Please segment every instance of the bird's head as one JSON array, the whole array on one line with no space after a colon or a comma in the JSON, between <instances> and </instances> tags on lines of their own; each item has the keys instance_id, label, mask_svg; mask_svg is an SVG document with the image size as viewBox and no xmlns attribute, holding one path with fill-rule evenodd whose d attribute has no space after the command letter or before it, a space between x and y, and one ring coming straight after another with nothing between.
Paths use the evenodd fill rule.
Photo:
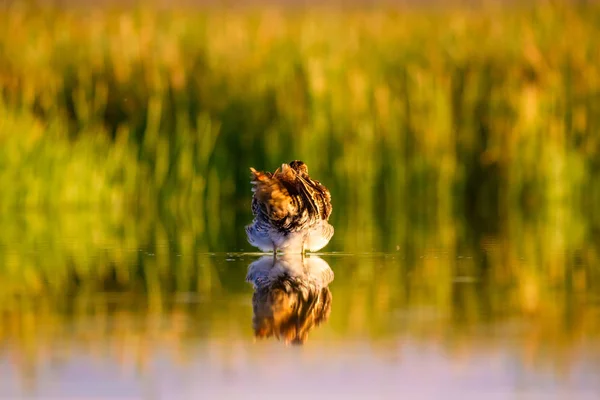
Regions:
<instances>
[{"instance_id":1,"label":"bird's head","mask_svg":"<svg viewBox=\"0 0 600 400\"><path fill-rule=\"evenodd\" d=\"M295 160L289 163L289 164L291 168L301 175L306 176L308 176L308 168L304 162L297 160Z\"/></svg>"}]
</instances>

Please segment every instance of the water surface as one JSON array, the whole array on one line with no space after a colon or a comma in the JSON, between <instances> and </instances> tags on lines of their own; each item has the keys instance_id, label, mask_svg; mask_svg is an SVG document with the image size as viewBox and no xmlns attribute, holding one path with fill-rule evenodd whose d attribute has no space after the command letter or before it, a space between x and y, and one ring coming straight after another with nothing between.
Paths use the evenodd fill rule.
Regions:
<instances>
[{"instance_id":1,"label":"water surface","mask_svg":"<svg viewBox=\"0 0 600 400\"><path fill-rule=\"evenodd\" d=\"M600 299L597 276L590 248L544 247L554 235L537 231L524 243L487 235L476 240L447 241L448 226L411 236L393 249L373 250L357 247L356 252L344 245L350 234L340 227L327 251L301 261L314 264L318 273L292 259L273 276L272 264L245 244L232 239L231 251L214 251L196 230L160 221L128 225L78 217L57 220L31 216L6 224L0 247L0 311L0 398L71 399L125 398L130 399L190 399L204 396L230 398L297 398L335 396L350 398L483 398L597 398L600 388ZM285 289L266 303L266 297L254 296L258 263L261 282L288 272Z\"/></svg>"}]
</instances>

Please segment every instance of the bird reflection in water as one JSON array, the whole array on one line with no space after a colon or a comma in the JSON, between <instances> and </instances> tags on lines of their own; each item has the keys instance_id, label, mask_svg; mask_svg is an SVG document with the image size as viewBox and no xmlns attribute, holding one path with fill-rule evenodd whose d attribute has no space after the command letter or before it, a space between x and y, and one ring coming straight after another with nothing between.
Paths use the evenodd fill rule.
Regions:
<instances>
[{"instance_id":1,"label":"bird reflection in water","mask_svg":"<svg viewBox=\"0 0 600 400\"><path fill-rule=\"evenodd\" d=\"M327 262L317 256L305 257L298 255L284 255L280 257L264 256L249 265L246 281L253 283L254 291L252 300L253 306L253 326L255 337L264 338L274 336L288 344L302 344L306 341L309 331L328 319L331 309L332 295L328 287L329 283L334 280L334 274Z\"/></svg>"}]
</instances>

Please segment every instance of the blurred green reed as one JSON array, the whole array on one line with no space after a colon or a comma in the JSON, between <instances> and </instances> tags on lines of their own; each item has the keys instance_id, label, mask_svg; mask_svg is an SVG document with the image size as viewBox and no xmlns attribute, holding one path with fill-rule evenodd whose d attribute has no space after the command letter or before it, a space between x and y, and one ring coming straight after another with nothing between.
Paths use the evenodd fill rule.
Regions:
<instances>
[{"instance_id":1,"label":"blurred green reed","mask_svg":"<svg viewBox=\"0 0 600 400\"><path fill-rule=\"evenodd\" d=\"M247 10L68 10L36 9L16 2L0 11L0 212L5 223L4 242L7 248L22 244L24 255L37 226L19 222L46 213L54 216L45 222L49 227L67 220L74 237L125 229L132 248L153 244L152 227L166 217L170 238L181 230L189 231L184 248L224 251L248 250L241 227L250 220L248 166L269 169L295 158L306 160L314 176L331 188L334 204L333 222L337 232L328 250L357 251L408 249L439 234L444 247L468 240L470 227L510 242L516 251L533 251L523 242L525 232L539 232L549 248L582 249L595 261L599 221L595 206L599 201L600 53L598 49L600 6L549 3L515 8L447 9L442 12L378 8L360 11L319 9L292 12L270 7ZM14 273L33 277L22 264L41 269L38 259L12 261ZM62 216L67 209L95 210L84 217ZM79 259L71 261L80 268L98 269ZM560 263L552 271L567 273ZM66 258L47 265L70 263Z\"/></svg>"},{"instance_id":2,"label":"blurred green reed","mask_svg":"<svg viewBox=\"0 0 600 400\"><path fill-rule=\"evenodd\" d=\"M288 11L279 8L183 10L38 10L17 2L0 11L0 210L17 206L74 205L204 211L214 228L233 227L232 206L248 207L248 166L269 169L295 158L306 160L315 176L332 188L338 222L355 213L354 225L367 226L372 218L384 219L408 209L415 211L415 218L446 218L466 212L485 219L519 210L528 214L573 205L585 210L600 202L598 183L600 136L600 54L598 50L600 6L560 3L476 9L452 8L440 12L380 7L362 11L319 9Z\"/></svg>"}]
</instances>

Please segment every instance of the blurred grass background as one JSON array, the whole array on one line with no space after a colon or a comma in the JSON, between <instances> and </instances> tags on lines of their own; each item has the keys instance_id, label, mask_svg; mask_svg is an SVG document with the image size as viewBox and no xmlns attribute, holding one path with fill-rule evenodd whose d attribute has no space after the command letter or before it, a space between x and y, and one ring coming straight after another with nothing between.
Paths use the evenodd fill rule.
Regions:
<instances>
[{"instance_id":1,"label":"blurred grass background","mask_svg":"<svg viewBox=\"0 0 600 400\"><path fill-rule=\"evenodd\" d=\"M248 207L248 166L269 169L295 158L306 160L314 175L331 187L340 216L360 210L360 223L415 208L435 218L466 213L489 219L519 210L532 214L567 205L590 211L600 200L598 191L600 107L599 5L570 2L537 3L519 6L436 9L376 7L365 9L344 8L290 9L276 7L184 9L123 8L38 8L14 1L0 12L0 185L0 207L78 206L182 210L187 207L228 218L234 206Z\"/></svg>"},{"instance_id":2,"label":"blurred grass background","mask_svg":"<svg viewBox=\"0 0 600 400\"><path fill-rule=\"evenodd\" d=\"M523 342L528 354L547 346L557 350L574 347L597 329L600 249L600 134L600 6L591 2L532 2L525 4L443 7L283 7L272 5L229 9L218 5L204 8L49 7L14 0L0 7L0 299L3 321L0 341L18 337L26 352L58 333L64 317L79 321L107 318L110 301L96 300L99 293L123 292L148 303L148 316L163 314L175 294L193 292L207 300L225 295L234 305L237 293L250 300L240 269L239 281L205 254L249 250L242 227L251 220L248 166L271 170L293 158L306 161L313 175L331 189L334 205L332 220L337 232L327 251L361 252L383 251L404 261L356 257L334 263L332 330L341 335L366 332L378 338L394 330L388 317L397 307L429 307L450 318L439 324L401 328L423 337L437 339L442 332L458 332L457 349L470 343L469 328L513 314L535 317L539 327ZM124 312L124 333L137 335L135 317ZM473 277L483 284L456 286L456 277ZM250 309L234 309L249 324ZM218 315L204 309L205 319L218 321Z\"/></svg>"}]
</instances>

